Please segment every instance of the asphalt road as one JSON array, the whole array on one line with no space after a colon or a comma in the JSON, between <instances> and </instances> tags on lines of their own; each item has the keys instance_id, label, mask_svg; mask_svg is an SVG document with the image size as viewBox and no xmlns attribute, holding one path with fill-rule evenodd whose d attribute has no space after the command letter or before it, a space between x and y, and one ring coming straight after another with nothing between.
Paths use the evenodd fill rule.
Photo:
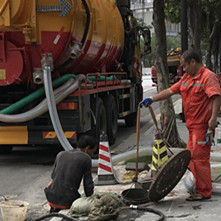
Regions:
<instances>
[{"instance_id":1,"label":"asphalt road","mask_svg":"<svg viewBox=\"0 0 221 221\"><path fill-rule=\"evenodd\" d=\"M46 205L46 201L43 190L50 180L50 175L53 163L56 155L60 150L54 147L15 147L9 155L0 155L0 200L4 200L2 196L6 196L10 199L23 200L29 202L30 205L28 213L28 220L32 220L37 217L45 213L48 209ZM117 140L115 145L111 146L111 151L116 153L135 148L136 142L136 127L126 127L123 121L119 121L119 130ZM140 123L141 129L140 142L140 146L144 146L151 145L152 141L152 136L154 129L153 122L147 109L143 108L141 112L141 119ZM150 96L156 93L156 87L152 87L152 83L149 76L144 76L143 80L144 92L144 97ZM156 116L159 112L159 104L155 103L154 102L153 106ZM178 96L173 99L178 99Z\"/></svg>"}]
</instances>

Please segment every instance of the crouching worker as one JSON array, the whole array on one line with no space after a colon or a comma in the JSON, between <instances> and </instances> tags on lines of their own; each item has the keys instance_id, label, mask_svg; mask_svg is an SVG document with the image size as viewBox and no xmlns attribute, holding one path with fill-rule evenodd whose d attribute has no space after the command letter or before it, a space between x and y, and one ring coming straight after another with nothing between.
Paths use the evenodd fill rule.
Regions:
<instances>
[{"instance_id":1,"label":"crouching worker","mask_svg":"<svg viewBox=\"0 0 221 221\"><path fill-rule=\"evenodd\" d=\"M97 146L97 140L93 137L85 135L79 139L77 144L77 148L69 151L63 151L59 152L56 158L51 176L52 180L49 184L45 189L45 194L49 204L51 208L49 212L58 212L63 209L69 209L74 201L81 197L78 191L81 182L83 178L84 192L87 197L92 195L94 190L94 185L91 172L92 163L91 162L91 157L96 150Z\"/></svg>"}]
</instances>

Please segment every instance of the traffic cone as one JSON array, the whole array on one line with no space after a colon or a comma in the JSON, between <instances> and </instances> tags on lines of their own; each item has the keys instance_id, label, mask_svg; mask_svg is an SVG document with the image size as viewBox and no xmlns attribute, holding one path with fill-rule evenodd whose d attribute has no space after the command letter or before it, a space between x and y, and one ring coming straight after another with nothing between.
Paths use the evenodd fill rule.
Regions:
<instances>
[{"instance_id":1,"label":"traffic cone","mask_svg":"<svg viewBox=\"0 0 221 221\"><path fill-rule=\"evenodd\" d=\"M98 167L98 171L97 178L95 181L95 185L111 185L116 184L118 183L115 178L113 173L113 169L112 165L111 156L109 148L108 138L106 134L103 131L100 137L99 152Z\"/></svg>"},{"instance_id":2,"label":"traffic cone","mask_svg":"<svg viewBox=\"0 0 221 221\"><path fill-rule=\"evenodd\" d=\"M154 137L155 137L154 141L153 150L152 158L151 175L152 177L156 175L156 174L159 170L162 164L165 163L168 159L167 148L164 142L161 138L158 132Z\"/></svg>"}]
</instances>

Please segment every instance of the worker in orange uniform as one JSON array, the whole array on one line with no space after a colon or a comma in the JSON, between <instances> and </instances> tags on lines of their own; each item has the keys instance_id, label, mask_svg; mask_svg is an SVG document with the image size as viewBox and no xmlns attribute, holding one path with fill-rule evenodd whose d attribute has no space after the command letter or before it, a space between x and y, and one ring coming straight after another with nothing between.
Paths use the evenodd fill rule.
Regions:
<instances>
[{"instance_id":1,"label":"worker in orange uniform","mask_svg":"<svg viewBox=\"0 0 221 221\"><path fill-rule=\"evenodd\" d=\"M192 50L187 50L182 54L180 61L182 67L185 73L180 80L169 88L164 90L158 94L144 99L141 104L146 107L154 102L163 100L175 94L181 94L183 105L186 123L189 133L187 148L191 153L191 160L189 166L196 180L196 192L188 197L187 200L192 201L206 199L210 198L212 192L212 188L210 164L210 157L211 143L206 140L207 131L214 130L217 124L217 116L220 109L220 99L221 91L218 78L215 73L214 73L201 64L200 57L198 53Z\"/></svg>"}]
</instances>

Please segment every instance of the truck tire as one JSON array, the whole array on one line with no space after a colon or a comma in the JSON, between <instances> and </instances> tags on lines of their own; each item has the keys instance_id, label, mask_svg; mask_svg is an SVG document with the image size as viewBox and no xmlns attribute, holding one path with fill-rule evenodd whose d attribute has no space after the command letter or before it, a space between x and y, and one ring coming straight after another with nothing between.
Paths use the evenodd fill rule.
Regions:
<instances>
[{"instance_id":1,"label":"truck tire","mask_svg":"<svg viewBox=\"0 0 221 221\"><path fill-rule=\"evenodd\" d=\"M115 143L118 129L118 116L117 107L115 99L113 95L108 95L110 96L105 97L104 104L105 104L107 120L107 133L110 146L111 145Z\"/></svg>"},{"instance_id":2,"label":"truck tire","mask_svg":"<svg viewBox=\"0 0 221 221\"><path fill-rule=\"evenodd\" d=\"M130 127L131 126L135 126L136 124L137 113L133 113L125 117L125 122L126 126Z\"/></svg>"},{"instance_id":3,"label":"truck tire","mask_svg":"<svg viewBox=\"0 0 221 221\"><path fill-rule=\"evenodd\" d=\"M92 102L91 106L92 110L95 115L96 120L96 124L92 126L92 135L95 136L98 141L98 144L99 146L100 138L101 131L105 131L103 132L107 133L107 128L106 111L103 102L101 98L97 98L97 99L92 100Z\"/></svg>"}]
</instances>

